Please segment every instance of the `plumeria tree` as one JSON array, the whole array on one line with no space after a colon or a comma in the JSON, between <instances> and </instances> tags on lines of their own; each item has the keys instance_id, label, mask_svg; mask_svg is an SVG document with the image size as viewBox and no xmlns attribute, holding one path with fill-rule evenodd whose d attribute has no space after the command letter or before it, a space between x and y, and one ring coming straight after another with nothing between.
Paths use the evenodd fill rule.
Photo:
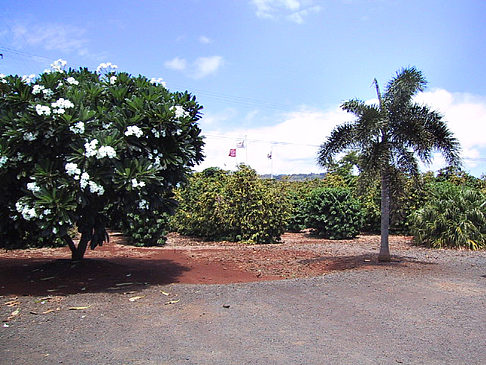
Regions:
<instances>
[{"instance_id":1,"label":"plumeria tree","mask_svg":"<svg viewBox=\"0 0 486 365\"><path fill-rule=\"evenodd\" d=\"M169 92L161 79L149 79L143 76L134 77L126 73L116 71L117 66L110 63L102 64L93 72L86 68L66 70L66 61L58 60L39 76L0 76L0 208L0 245L13 246L40 245L60 239L70 247L73 259L82 259L88 245L93 249L107 240L106 223L109 218L123 217L132 212L155 210L162 212L173 209L172 188L182 182L188 169L202 161L203 142L197 122L200 118L202 108L188 92ZM71 232L75 226L81 235L78 245L73 241Z\"/></svg>"}]
</instances>

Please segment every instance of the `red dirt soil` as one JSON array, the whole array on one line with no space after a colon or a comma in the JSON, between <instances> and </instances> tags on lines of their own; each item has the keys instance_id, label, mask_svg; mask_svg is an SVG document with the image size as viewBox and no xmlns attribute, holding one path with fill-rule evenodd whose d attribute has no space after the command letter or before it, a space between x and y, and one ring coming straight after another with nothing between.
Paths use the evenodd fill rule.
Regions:
<instances>
[{"instance_id":1,"label":"red dirt soil","mask_svg":"<svg viewBox=\"0 0 486 365\"><path fill-rule=\"evenodd\" d=\"M283 235L281 244L263 245L248 245L226 242L207 242L170 233L166 247L142 248L126 245L122 236L113 232L110 242L87 253L84 260L80 262L71 262L69 248L50 248L4 251L0 253L0 295L62 295L85 292L118 291L144 286L175 283L208 284L218 284L280 279L321 275L332 271L377 266L376 253L379 243L379 236L361 236L354 240L333 241L315 238L305 233L287 233ZM393 236L390 240L391 247L405 250L411 247L411 237Z\"/></svg>"}]
</instances>

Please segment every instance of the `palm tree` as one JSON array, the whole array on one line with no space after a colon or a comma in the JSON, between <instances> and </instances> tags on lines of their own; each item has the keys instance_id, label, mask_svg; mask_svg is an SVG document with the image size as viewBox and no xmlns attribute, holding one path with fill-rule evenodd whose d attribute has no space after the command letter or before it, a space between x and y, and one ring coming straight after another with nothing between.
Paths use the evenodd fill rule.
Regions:
<instances>
[{"instance_id":1,"label":"palm tree","mask_svg":"<svg viewBox=\"0 0 486 365\"><path fill-rule=\"evenodd\" d=\"M345 151L357 151L360 156L360 168L366 177L381 177L381 244L378 259L382 261L390 261L389 243L388 242L390 215L390 197L391 177L399 171L415 175L419 173L418 159L426 163L431 163L433 152L438 151L442 153L449 164L453 166L460 166L459 143L449 130L439 113L413 101L413 97L419 92L423 91L427 82L421 72L413 67L400 70L388 84L383 95L375 78L375 83L379 103L371 105L363 101L354 99L344 102L341 107L345 111L352 113L357 117L354 121L345 123L336 127L328 138L320 147L318 154L319 165L328 166L333 163L333 157Z\"/></svg>"}]
</instances>

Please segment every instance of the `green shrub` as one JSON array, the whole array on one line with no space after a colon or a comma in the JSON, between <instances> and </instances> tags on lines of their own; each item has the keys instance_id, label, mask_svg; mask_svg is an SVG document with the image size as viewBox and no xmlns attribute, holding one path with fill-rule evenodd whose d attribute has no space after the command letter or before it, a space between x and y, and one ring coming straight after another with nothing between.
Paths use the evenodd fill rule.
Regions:
<instances>
[{"instance_id":1,"label":"green shrub","mask_svg":"<svg viewBox=\"0 0 486 365\"><path fill-rule=\"evenodd\" d=\"M352 196L351 191L345 188L319 188L312 191L306 200L306 206L305 210L307 215L306 222L307 227L312 228L318 234L326 238L333 239L342 239L355 237L359 232L362 226L363 221L360 202Z\"/></svg>"},{"instance_id":2,"label":"green shrub","mask_svg":"<svg viewBox=\"0 0 486 365\"><path fill-rule=\"evenodd\" d=\"M414 236L414 241L418 244L436 248L452 247L456 248L463 247L474 250L486 247L486 198L480 191L464 186L459 186L449 183L437 183L432 185L432 196L425 205L411 216L412 231Z\"/></svg>"},{"instance_id":3,"label":"green shrub","mask_svg":"<svg viewBox=\"0 0 486 365\"><path fill-rule=\"evenodd\" d=\"M242 164L236 172L230 173L215 169L207 170L201 173L194 174L189 180L189 184L177 192L180 206L173 220L173 226L179 233L215 240L245 241L251 243L270 243L279 241L285 229L290 213L290 205L283 186L274 181L261 180L254 170Z\"/></svg>"}]
</instances>

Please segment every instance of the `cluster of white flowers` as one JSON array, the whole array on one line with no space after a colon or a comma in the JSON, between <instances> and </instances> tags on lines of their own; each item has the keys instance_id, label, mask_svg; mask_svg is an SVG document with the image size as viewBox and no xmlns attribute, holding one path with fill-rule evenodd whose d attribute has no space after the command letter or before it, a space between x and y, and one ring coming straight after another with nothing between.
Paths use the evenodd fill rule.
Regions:
<instances>
[{"instance_id":1,"label":"cluster of white flowers","mask_svg":"<svg viewBox=\"0 0 486 365\"><path fill-rule=\"evenodd\" d=\"M105 157L112 158L116 157L116 151L114 148L110 146L106 146L102 145L99 149L97 148L98 142L96 139L94 139L90 142L85 143L84 148L85 146L85 156L89 158L89 157L96 156L97 159L101 159Z\"/></svg>"},{"instance_id":2,"label":"cluster of white flowers","mask_svg":"<svg viewBox=\"0 0 486 365\"><path fill-rule=\"evenodd\" d=\"M160 131L154 128L153 127L151 131L156 138L165 137L166 135L165 129Z\"/></svg>"},{"instance_id":3,"label":"cluster of white flowers","mask_svg":"<svg viewBox=\"0 0 486 365\"><path fill-rule=\"evenodd\" d=\"M110 146L102 146L97 150L96 154L96 158L99 159L106 157L111 158L117 157L116 156L116 152L114 148Z\"/></svg>"},{"instance_id":4,"label":"cluster of white flowers","mask_svg":"<svg viewBox=\"0 0 486 365\"><path fill-rule=\"evenodd\" d=\"M92 181L90 181L90 177L88 173L84 171L81 175L81 171L76 163L68 163L65 165L65 169L68 175L73 176L75 180L79 180L80 186L83 189L89 187L90 192L99 196L103 195L105 190L103 186Z\"/></svg>"},{"instance_id":5,"label":"cluster of white flowers","mask_svg":"<svg viewBox=\"0 0 486 365\"><path fill-rule=\"evenodd\" d=\"M55 61L49 66L51 66L51 70L55 72L64 72L64 68L67 64L67 61L66 61L62 59L59 59Z\"/></svg>"},{"instance_id":6,"label":"cluster of white flowers","mask_svg":"<svg viewBox=\"0 0 486 365\"><path fill-rule=\"evenodd\" d=\"M190 115L187 111L185 111L183 107L178 105L179 106L174 106L169 109L176 114L175 115L176 118L187 117Z\"/></svg>"},{"instance_id":7,"label":"cluster of white flowers","mask_svg":"<svg viewBox=\"0 0 486 365\"><path fill-rule=\"evenodd\" d=\"M66 80L66 82L72 85L79 85L79 81L78 81L73 77L68 77Z\"/></svg>"},{"instance_id":8,"label":"cluster of white flowers","mask_svg":"<svg viewBox=\"0 0 486 365\"><path fill-rule=\"evenodd\" d=\"M48 106L37 104L35 108L38 115L44 115L49 116L51 114L51 110Z\"/></svg>"},{"instance_id":9,"label":"cluster of white flowers","mask_svg":"<svg viewBox=\"0 0 486 365\"><path fill-rule=\"evenodd\" d=\"M84 122L80 121L78 122L69 128L71 132L72 132L76 134L80 134L84 133L85 129L85 127Z\"/></svg>"},{"instance_id":10,"label":"cluster of white flowers","mask_svg":"<svg viewBox=\"0 0 486 365\"><path fill-rule=\"evenodd\" d=\"M4 166L7 162L8 161L8 157L6 156L1 156L0 159L0 168Z\"/></svg>"},{"instance_id":11,"label":"cluster of white flowers","mask_svg":"<svg viewBox=\"0 0 486 365\"><path fill-rule=\"evenodd\" d=\"M76 163L66 163L65 168L66 171L68 175L73 176L75 180L78 180L81 173L81 171L78 167Z\"/></svg>"},{"instance_id":12,"label":"cluster of white flowers","mask_svg":"<svg viewBox=\"0 0 486 365\"><path fill-rule=\"evenodd\" d=\"M83 190L87 185L88 185L90 177L88 173L87 172L83 172L85 173L82 173L79 179L80 179L80 185Z\"/></svg>"},{"instance_id":13,"label":"cluster of white flowers","mask_svg":"<svg viewBox=\"0 0 486 365\"><path fill-rule=\"evenodd\" d=\"M47 90L44 86L35 84L33 87L33 89L32 94L36 95L41 93L42 92L44 96L44 97L48 98L52 96L54 94L53 91L47 88Z\"/></svg>"},{"instance_id":14,"label":"cluster of white flowers","mask_svg":"<svg viewBox=\"0 0 486 365\"><path fill-rule=\"evenodd\" d=\"M35 183L37 182L29 182L31 183L27 183L27 188L28 190L34 192L32 193L39 192L41 190L40 187Z\"/></svg>"},{"instance_id":15,"label":"cluster of white flowers","mask_svg":"<svg viewBox=\"0 0 486 365\"><path fill-rule=\"evenodd\" d=\"M85 143L84 148L85 146L85 156L89 158L90 157L95 156L97 152L97 148L98 140L94 139L90 142Z\"/></svg>"},{"instance_id":16,"label":"cluster of white flowers","mask_svg":"<svg viewBox=\"0 0 486 365\"><path fill-rule=\"evenodd\" d=\"M141 209L148 210L149 208L149 204L147 200L143 199L141 200L140 201L138 205L139 209Z\"/></svg>"},{"instance_id":17,"label":"cluster of white flowers","mask_svg":"<svg viewBox=\"0 0 486 365\"><path fill-rule=\"evenodd\" d=\"M127 129L124 134L127 136L135 135L138 138L140 138L143 134L142 130L137 126L128 126Z\"/></svg>"},{"instance_id":18,"label":"cluster of white flowers","mask_svg":"<svg viewBox=\"0 0 486 365\"><path fill-rule=\"evenodd\" d=\"M36 75L35 74L31 74L29 75L23 75L21 79L23 83L24 82L28 84L30 83L35 79Z\"/></svg>"},{"instance_id":19,"label":"cluster of white flowers","mask_svg":"<svg viewBox=\"0 0 486 365\"><path fill-rule=\"evenodd\" d=\"M136 178L133 178L131 181L132 186L135 188L139 187L140 188L144 187L146 185L145 182L142 181L138 182Z\"/></svg>"},{"instance_id":20,"label":"cluster of white flowers","mask_svg":"<svg viewBox=\"0 0 486 365\"><path fill-rule=\"evenodd\" d=\"M162 86L166 87L166 82L164 82L162 78L151 78L150 82L153 84L158 85L164 85Z\"/></svg>"},{"instance_id":21,"label":"cluster of white flowers","mask_svg":"<svg viewBox=\"0 0 486 365\"><path fill-rule=\"evenodd\" d=\"M7 83L7 81L5 79L6 75L0 73L0 82L3 83Z\"/></svg>"},{"instance_id":22,"label":"cluster of white flowers","mask_svg":"<svg viewBox=\"0 0 486 365\"><path fill-rule=\"evenodd\" d=\"M105 72L111 72L119 67L109 62L107 63L102 63L97 67L96 72L99 74Z\"/></svg>"},{"instance_id":23,"label":"cluster of white flowers","mask_svg":"<svg viewBox=\"0 0 486 365\"><path fill-rule=\"evenodd\" d=\"M74 107L74 104L70 101L66 99L62 98L61 98L55 102L51 103L52 108L54 108L53 111L54 114L63 114L65 113L65 109L72 108Z\"/></svg>"},{"instance_id":24,"label":"cluster of white flowers","mask_svg":"<svg viewBox=\"0 0 486 365\"><path fill-rule=\"evenodd\" d=\"M95 183L96 182L90 181L89 182L89 189L91 193L96 194L100 196L104 194L104 190L103 186Z\"/></svg>"},{"instance_id":25,"label":"cluster of white flowers","mask_svg":"<svg viewBox=\"0 0 486 365\"><path fill-rule=\"evenodd\" d=\"M23 139L27 141L33 141L37 138L38 134L38 132L28 132L23 135Z\"/></svg>"},{"instance_id":26,"label":"cluster of white flowers","mask_svg":"<svg viewBox=\"0 0 486 365\"><path fill-rule=\"evenodd\" d=\"M25 220L30 220L37 217L37 214L34 208L29 207L27 204L24 204L20 201L19 201L15 204L17 212L21 213L21 214Z\"/></svg>"},{"instance_id":27,"label":"cluster of white flowers","mask_svg":"<svg viewBox=\"0 0 486 365\"><path fill-rule=\"evenodd\" d=\"M110 84L113 85L116 83L117 77L115 76L111 76L109 80Z\"/></svg>"}]
</instances>

